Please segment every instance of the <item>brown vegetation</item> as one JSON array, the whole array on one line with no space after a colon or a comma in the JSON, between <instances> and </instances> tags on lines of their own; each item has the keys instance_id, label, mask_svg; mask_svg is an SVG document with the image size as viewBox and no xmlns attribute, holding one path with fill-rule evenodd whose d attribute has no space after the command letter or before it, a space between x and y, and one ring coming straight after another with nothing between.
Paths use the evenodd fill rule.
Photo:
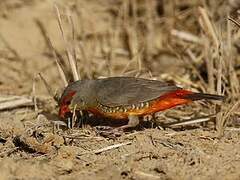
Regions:
<instances>
[{"instance_id":1,"label":"brown vegetation","mask_svg":"<svg viewBox=\"0 0 240 180\"><path fill-rule=\"evenodd\" d=\"M62 0L55 5L52 0L46 1L15 0L11 1L4 0L0 2L0 141L0 173L2 179L27 179L31 178L46 179L78 179L199 179L239 179L240 156L239 131L240 88L239 79L240 73L239 44L238 1L232 0L227 1L163 0L128 0L124 1L116 0L91 1L79 0L70 1ZM67 129L66 124L58 119L55 100L67 83L78 79L110 77L108 76L135 76L174 82L188 89L196 91L220 94L226 96L224 103L198 102L159 113L154 121L144 123L138 128L114 139L106 138L99 135L95 129L95 125L84 124L82 128Z\"/></svg>"}]
</instances>

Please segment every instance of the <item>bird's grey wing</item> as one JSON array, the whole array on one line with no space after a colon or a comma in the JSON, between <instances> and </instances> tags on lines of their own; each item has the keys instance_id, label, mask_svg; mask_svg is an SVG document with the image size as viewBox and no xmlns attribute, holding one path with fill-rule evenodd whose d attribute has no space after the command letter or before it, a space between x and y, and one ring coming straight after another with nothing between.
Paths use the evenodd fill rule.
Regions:
<instances>
[{"instance_id":1,"label":"bird's grey wing","mask_svg":"<svg viewBox=\"0 0 240 180\"><path fill-rule=\"evenodd\" d=\"M166 83L160 81L143 79L142 78L124 77L113 77L111 78L101 79L97 81L97 99L101 104L112 107L117 106L136 104L143 102L149 101L157 98L161 96L166 93L174 91L182 88L180 88L172 84Z\"/></svg>"}]
</instances>

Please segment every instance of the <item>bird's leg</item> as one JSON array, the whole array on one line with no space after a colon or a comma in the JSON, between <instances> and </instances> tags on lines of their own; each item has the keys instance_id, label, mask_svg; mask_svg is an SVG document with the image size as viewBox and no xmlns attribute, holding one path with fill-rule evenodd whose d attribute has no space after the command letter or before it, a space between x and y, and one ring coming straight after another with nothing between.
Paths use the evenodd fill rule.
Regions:
<instances>
[{"instance_id":1,"label":"bird's leg","mask_svg":"<svg viewBox=\"0 0 240 180\"><path fill-rule=\"evenodd\" d=\"M136 127L139 123L139 117L134 115L129 115L128 118L129 120L127 125L124 125L120 127L116 128L116 129L120 130L124 130L124 129Z\"/></svg>"},{"instance_id":2,"label":"bird's leg","mask_svg":"<svg viewBox=\"0 0 240 180\"><path fill-rule=\"evenodd\" d=\"M132 115L128 116L128 118L129 120L127 125L125 125L112 129L113 128L105 129L107 131L101 130L103 131L99 131L100 134L106 137L110 137L108 138L114 137L121 136L121 135L123 131L124 130L128 128L132 128L137 126L139 123L139 117L137 116Z\"/></svg>"},{"instance_id":3,"label":"bird's leg","mask_svg":"<svg viewBox=\"0 0 240 180\"><path fill-rule=\"evenodd\" d=\"M76 123L73 125L76 127L82 127L86 122L88 118L89 120L89 113L86 111L78 111L77 114L77 118L78 116Z\"/></svg>"}]
</instances>

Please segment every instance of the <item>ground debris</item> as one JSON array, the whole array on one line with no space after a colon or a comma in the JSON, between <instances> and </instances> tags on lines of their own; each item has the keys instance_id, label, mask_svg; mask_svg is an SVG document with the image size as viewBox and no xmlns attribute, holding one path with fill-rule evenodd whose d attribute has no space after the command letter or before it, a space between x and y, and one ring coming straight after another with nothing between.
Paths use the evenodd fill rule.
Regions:
<instances>
[{"instance_id":1,"label":"ground debris","mask_svg":"<svg viewBox=\"0 0 240 180\"><path fill-rule=\"evenodd\" d=\"M15 109L13 108L24 107L33 106L33 100L29 98L22 96L0 96L0 111L4 110Z\"/></svg>"},{"instance_id":2,"label":"ground debris","mask_svg":"<svg viewBox=\"0 0 240 180\"><path fill-rule=\"evenodd\" d=\"M168 1L154 0L129 1L97 0L60 0L56 2L60 13L56 16L53 9L54 0L43 1L31 0L0 0L0 137L0 179L82 179L86 180L119 179L239 179L240 175L240 128L239 107L240 87L239 83L240 73L240 29L238 24L239 18L239 0L213 1L181 0ZM76 126L71 129L66 128L64 122L59 120L57 103L49 96L42 82L35 75L41 73L54 91L62 90L66 82L70 83L78 77L71 73L72 69L77 71L81 80L104 77L119 76L139 77L173 83L195 92L214 93L228 96L222 107L217 108L215 103L203 102L196 102L162 112L146 119L140 126L111 139L103 137L95 130L96 126L103 125L104 119L93 123L83 117L79 123L82 127ZM216 119L220 121L219 132L227 126L224 134L220 139L215 129L216 125ZM57 28L57 16L62 18L62 30ZM219 108L223 118L206 116L217 113ZM67 79L62 84L60 74L65 74ZM75 68L73 63L69 63L69 58L76 58ZM57 73L60 66L64 72ZM55 60L60 62L56 66ZM163 127L158 130L157 125ZM147 121L151 119L153 123Z\"/></svg>"},{"instance_id":3,"label":"ground debris","mask_svg":"<svg viewBox=\"0 0 240 180\"><path fill-rule=\"evenodd\" d=\"M43 138L40 140L37 139L39 138L29 136L27 135L23 135L14 137L13 142L17 148L18 147L20 148L18 149L25 151L29 153L34 153L47 154L51 153L57 149L60 145L63 145L64 141L62 137L58 135L49 133L47 134L45 134Z\"/></svg>"}]
</instances>

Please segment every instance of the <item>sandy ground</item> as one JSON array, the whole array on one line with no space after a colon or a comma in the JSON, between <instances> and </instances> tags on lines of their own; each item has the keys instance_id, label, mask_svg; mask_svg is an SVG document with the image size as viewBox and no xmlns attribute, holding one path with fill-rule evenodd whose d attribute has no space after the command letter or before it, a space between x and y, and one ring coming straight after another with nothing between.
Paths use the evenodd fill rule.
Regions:
<instances>
[{"instance_id":1,"label":"sandy ground","mask_svg":"<svg viewBox=\"0 0 240 180\"><path fill-rule=\"evenodd\" d=\"M240 179L240 132L237 126L232 125L226 129L223 137L219 138L213 123L192 125L175 128L167 128L163 129L149 123L143 124L138 128L127 132L121 136L113 139L104 137L98 134L94 126L86 125L82 128L67 129L63 127L57 129L53 122L57 119L57 109L56 104L47 92L42 81L36 80L36 95L38 99L38 111L32 106L16 108L0 112L0 179L137 179ZM50 39L60 54L64 54L65 45L60 32L52 0L0 0L0 96L15 95L30 97L33 95L33 87L34 77L41 72L55 91L63 87L54 59L44 36L43 29ZM106 42L107 37L112 33L112 27L117 27L116 22L120 20L115 17L122 1L105 0L101 1L93 0L84 0L72 1L63 0L58 1L61 12L66 12L64 8L72 10L77 35L76 40L80 42L85 36L84 45L86 53L86 58L92 60L92 64L82 61L80 65L81 77L119 75L123 70L130 59L136 59L134 46L139 46L140 41L135 41L136 37L128 26L125 26L130 35L131 44L124 43L127 39L119 32L122 42ZM169 41L169 37L161 35L172 22L167 21L163 17L159 19L159 25L153 24L147 28L155 30L152 47L148 47L148 54L154 54L150 64L148 59L142 62L143 76L172 79L180 77L183 86L190 87L189 83L190 79L189 70L174 54L164 50L165 46L164 42ZM177 108L166 113L174 114L184 111L183 116L194 116L202 113L209 114L214 110L212 104L196 103L191 106ZM176 25L179 29L190 30L195 33L199 32L196 26L191 26L194 17L187 17L191 20L185 22L185 26ZM110 45L118 48L114 54L115 61L108 62L109 49ZM138 61L131 63L128 69L129 75L139 68ZM191 1L184 1L181 9L188 8L183 5L197 6L199 2ZM144 13L144 1L140 1L139 14ZM183 21L192 10L183 13L179 21ZM66 34L71 34L71 28L65 28ZM130 48L130 54L120 49ZM157 1L151 1L154 8ZM166 10L165 15L172 14ZM237 116L235 124L239 125ZM158 8L158 16L162 15ZM77 11L80 18L75 16ZM106 52L104 57L101 52ZM162 116L161 121L166 120ZM162 60L168 58L167 62Z\"/></svg>"}]
</instances>

